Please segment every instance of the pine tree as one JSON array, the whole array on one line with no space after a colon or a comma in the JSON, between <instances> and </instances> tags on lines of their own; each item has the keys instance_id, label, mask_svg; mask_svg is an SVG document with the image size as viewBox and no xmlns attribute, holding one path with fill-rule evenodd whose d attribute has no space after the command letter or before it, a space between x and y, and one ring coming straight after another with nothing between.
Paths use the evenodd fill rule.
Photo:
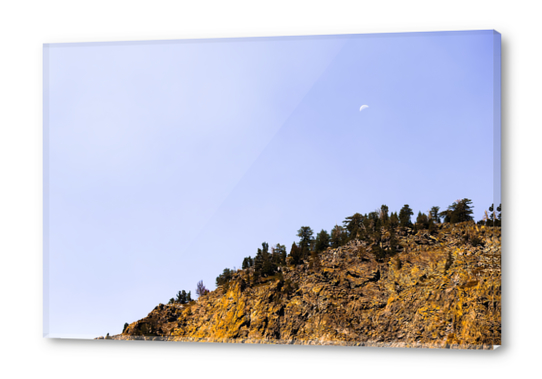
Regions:
<instances>
[{"instance_id":1,"label":"pine tree","mask_svg":"<svg viewBox=\"0 0 542 379\"><path fill-rule=\"evenodd\" d=\"M370 229L373 233L382 226L382 222L380 218L380 211L369 212L368 216L369 222L370 220L369 227Z\"/></svg>"},{"instance_id":2,"label":"pine tree","mask_svg":"<svg viewBox=\"0 0 542 379\"><path fill-rule=\"evenodd\" d=\"M298 231L297 236L300 237L299 246L301 250L303 259L307 259L311 251L314 240L313 235L313 231L310 227L306 226L302 226Z\"/></svg>"},{"instance_id":3,"label":"pine tree","mask_svg":"<svg viewBox=\"0 0 542 379\"><path fill-rule=\"evenodd\" d=\"M438 224L439 223L441 222L441 217L440 219L439 213L440 207L438 206L432 206L430 210L431 220L433 220L433 222Z\"/></svg>"},{"instance_id":4,"label":"pine tree","mask_svg":"<svg viewBox=\"0 0 542 379\"><path fill-rule=\"evenodd\" d=\"M277 244L277 247L280 246L281 264L281 265L285 265L286 263L287 252L286 247L285 245L281 245Z\"/></svg>"},{"instance_id":5,"label":"pine tree","mask_svg":"<svg viewBox=\"0 0 542 379\"><path fill-rule=\"evenodd\" d=\"M263 261L263 257L261 251L261 249L258 249L258 253L256 255L254 259L254 274L256 278L258 278L262 276L263 266L264 262Z\"/></svg>"},{"instance_id":6,"label":"pine tree","mask_svg":"<svg viewBox=\"0 0 542 379\"><path fill-rule=\"evenodd\" d=\"M404 227L410 226L411 224L411 216L414 214L412 210L407 203L401 209L399 213L399 217L400 225Z\"/></svg>"},{"instance_id":7,"label":"pine tree","mask_svg":"<svg viewBox=\"0 0 542 379\"><path fill-rule=\"evenodd\" d=\"M455 223L469 221L473 220L473 213L471 203L472 205L472 200L465 198L464 199L455 201L453 204L448 207L448 209L440 213L439 216L443 217L445 222L454 224ZM490 207L491 212L492 207Z\"/></svg>"},{"instance_id":8,"label":"pine tree","mask_svg":"<svg viewBox=\"0 0 542 379\"><path fill-rule=\"evenodd\" d=\"M301 249L299 248L295 242L292 243L294 244L292 244L289 256L292 258L292 263L295 265L300 264L302 261Z\"/></svg>"},{"instance_id":9,"label":"pine tree","mask_svg":"<svg viewBox=\"0 0 542 379\"><path fill-rule=\"evenodd\" d=\"M286 248L284 245L278 244L276 246L272 248L272 252L271 257L272 255L272 261L275 267L281 266L285 264L286 256Z\"/></svg>"},{"instance_id":10,"label":"pine tree","mask_svg":"<svg viewBox=\"0 0 542 379\"><path fill-rule=\"evenodd\" d=\"M392 230L399 226L399 218L397 214L397 212L392 212L389 219L389 225Z\"/></svg>"},{"instance_id":11,"label":"pine tree","mask_svg":"<svg viewBox=\"0 0 542 379\"><path fill-rule=\"evenodd\" d=\"M249 268L252 267L253 263L253 261L251 257L249 256L250 257L245 257L242 263L242 269L244 270Z\"/></svg>"},{"instance_id":12,"label":"pine tree","mask_svg":"<svg viewBox=\"0 0 542 379\"><path fill-rule=\"evenodd\" d=\"M262 243L262 254L263 260L262 273L264 276L268 276L273 274L274 270L274 266L272 260L272 258L269 252L269 245L267 242L263 242L265 243Z\"/></svg>"},{"instance_id":13,"label":"pine tree","mask_svg":"<svg viewBox=\"0 0 542 379\"><path fill-rule=\"evenodd\" d=\"M343 220L343 224L345 228L348 232L348 238L349 240L353 239L358 238L358 234L360 233L363 228L363 223L364 217L359 213L355 213L354 215L347 217L346 218L344 222Z\"/></svg>"},{"instance_id":14,"label":"pine tree","mask_svg":"<svg viewBox=\"0 0 542 379\"><path fill-rule=\"evenodd\" d=\"M347 236L345 231L344 228L338 225L335 225L331 232L331 236L330 241L331 247L336 248L343 245L346 242Z\"/></svg>"},{"instance_id":15,"label":"pine tree","mask_svg":"<svg viewBox=\"0 0 542 379\"><path fill-rule=\"evenodd\" d=\"M330 237L326 230L321 230L321 232L317 234L315 242L315 247L314 252L319 253L326 250L330 245Z\"/></svg>"},{"instance_id":16,"label":"pine tree","mask_svg":"<svg viewBox=\"0 0 542 379\"><path fill-rule=\"evenodd\" d=\"M490 204L492 205L488 208L489 209L484 211L484 216L483 220L485 225L488 226L494 226L494 221L496 217L494 209L494 204Z\"/></svg>"},{"instance_id":17,"label":"pine tree","mask_svg":"<svg viewBox=\"0 0 542 379\"><path fill-rule=\"evenodd\" d=\"M272 275L275 270L271 256L269 252L269 246L267 242L262 242L262 248L257 250L258 252L254 260L254 270L256 278Z\"/></svg>"},{"instance_id":18,"label":"pine tree","mask_svg":"<svg viewBox=\"0 0 542 379\"><path fill-rule=\"evenodd\" d=\"M397 252L397 247L399 244L399 243L396 237L395 230L396 229L391 229L390 234L389 249L390 255L395 255Z\"/></svg>"},{"instance_id":19,"label":"pine tree","mask_svg":"<svg viewBox=\"0 0 542 379\"><path fill-rule=\"evenodd\" d=\"M187 302L187 294L185 290L181 290L183 291L179 291L176 296L178 296L177 297L175 301L178 303L182 304L186 304Z\"/></svg>"},{"instance_id":20,"label":"pine tree","mask_svg":"<svg viewBox=\"0 0 542 379\"><path fill-rule=\"evenodd\" d=\"M417 226L421 229L427 229L429 226L429 220L426 214L422 213L421 214L421 210L418 214L416 221Z\"/></svg>"},{"instance_id":21,"label":"pine tree","mask_svg":"<svg viewBox=\"0 0 542 379\"><path fill-rule=\"evenodd\" d=\"M382 205L379 212L379 217L382 223L382 225L388 225L389 215L388 216L389 209L387 205Z\"/></svg>"},{"instance_id":22,"label":"pine tree","mask_svg":"<svg viewBox=\"0 0 542 379\"><path fill-rule=\"evenodd\" d=\"M219 275L216 279L216 286L225 286L233 277L233 271L228 268L223 269L223 273Z\"/></svg>"}]
</instances>

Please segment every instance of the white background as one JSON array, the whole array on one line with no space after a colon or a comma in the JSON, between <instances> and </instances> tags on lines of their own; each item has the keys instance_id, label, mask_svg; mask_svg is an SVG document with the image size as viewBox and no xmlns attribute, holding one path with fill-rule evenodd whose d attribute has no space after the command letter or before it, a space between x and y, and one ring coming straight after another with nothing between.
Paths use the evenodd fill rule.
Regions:
<instances>
[{"instance_id":1,"label":"white background","mask_svg":"<svg viewBox=\"0 0 542 379\"><path fill-rule=\"evenodd\" d=\"M540 17L535 1L391 1L239 1L93 1L4 2L0 7L0 282L1 373L11 377L53 376L62 378L121 377L189 376L212 377L424 377L454 378L485 377L535 377L541 374L538 357L541 255L539 237L541 228L535 224L540 208L536 194L540 195L541 80ZM505 206L503 245L503 347L495 351L449 351L303 346L265 346L62 340L42 339L42 91L42 43L223 37L425 31L462 30L467 29L495 29L502 33L503 73L503 202ZM460 107L462 99L458 99L452 107Z\"/></svg>"}]
</instances>

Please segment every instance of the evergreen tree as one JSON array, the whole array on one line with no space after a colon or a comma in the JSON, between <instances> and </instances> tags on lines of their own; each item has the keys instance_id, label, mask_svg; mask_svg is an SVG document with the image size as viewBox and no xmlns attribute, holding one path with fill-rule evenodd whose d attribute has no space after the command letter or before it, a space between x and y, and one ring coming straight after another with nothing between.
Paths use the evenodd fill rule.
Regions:
<instances>
[{"instance_id":1,"label":"evergreen tree","mask_svg":"<svg viewBox=\"0 0 542 379\"><path fill-rule=\"evenodd\" d=\"M263 264L264 264L262 255L257 253L254 259L254 275L256 279L258 279L262 276L263 268Z\"/></svg>"},{"instance_id":2,"label":"evergreen tree","mask_svg":"<svg viewBox=\"0 0 542 379\"><path fill-rule=\"evenodd\" d=\"M388 225L389 215L388 216L389 209L387 205L382 205L379 212L379 217L382 223L382 225Z\"/></svg>"},{"instance_id":3,"label":"evergreen tree","mask_svg":"<svg viewBox=\"0 0 542 379\"><path fill-rule=\"evenodd\" d=\"M228 268L223 269L223 273L219 275L216 279L216 286L223 286L227 284L233 277L233 271Z\"/></svg>"},{"instance_id":4,"label":"evergreen tree","mask_svg":"<svg viewBox=\"0 0 542 379\"><path fill-rule=\"evenodd\" d=\"M380 211L373 211L375 212L371 212L368 214L369 224L369 228L371 231L373 233L382 226L382 222L380 218Z\"/></svg>"},{"instance_id":5,"label":"evergreen tree","mask_svg":"<svg viewBox=\"0 0 542 379\"><path fill-rule=\"evenodd\" d=\"M330 245L330 235L325 230L321 230L321 232L317 234L315 242L315 249L314 249L316 253L319 253L326 250Z\"/></svg>"},{"instance_id":6,"label":"evergreen tree","mask_svg":"<svg viewBox=\"0 0 542 379\"><path fill-rule=\"evenodd\" d=\"M285 245L281 245L277 244L277 247L280 246L281 264L281 265L285 265L286 263L287 252L286 247Z\"/></svg>"},{"instance_id":7,"label":"evergreen tree","mask_svg":"<svg viewBox=\"0 0 542 379\"><path fill-rule=\"evenodd\" d=\"M429 220L426 214L422 213L421 214L421 210L418 214L416 221L417 226L421 229L427 229L429 226Z\"/></svg>"},{"instance_id":8,"label":"evergreen tree","mask_svg":"<svg viewBox=\"0 0 542 379\"><path fill-rule=\"evenodd\" d=\"M275 267L285 265L286 255L286 248L284 245L278 244L276 246L272 248L272 261Z\"/></svg>"},{"instance_id":9,"label":"evergreen tree","mask_svg":"<svg viewBox=\"0 0 542 379\"><path fill-rule=\"evenodd\" d=\"M494 204L490 204L492 205L488 208L489 212L489 217L492 221L493 220L497 217L495 217Z\"/></svg>"},{"instance_id":10,"label":"evergreen tree","mask_svg":"<svg viewBox=\"0 0 542 379\"><path fill-rule=\"evenodd\" d=\"M242 269L247 269L253 266L254 264L253 259L249 256L247 257L245 257L242 263Z\"/></svg>"},{"instance_id":11,"label":"evergreen tree","mask_svg":"<svg viewBox=\"0 0 542 379\"><path fill-rule=\"evenodd\" d=\"M441 221L439 214L440 207L438 206L433 206L430 211L430 216L434 223L440 223Z\"/></svg>"},{"instance_id":12,"label":"evergreen tree","mask_svg":"<svg viewBox=\"0 0 542 379\"><path fill-rule=\"evenodd\" d=\"M182 304L186 304L187 302L187 294L185 290L181 290L183 291L179 291L176 296L177 296L175 301L178 303Z\"/></svg>"},{"instance_id":13,"label":"evergreen tree","mask_svg":"<svg viewBox=\"0 0 542 379\"><path fill-rule=\"evenodd\" d=\"M269 276L273 274L275 270L274 264L273 263L271 254L269 252L269 246L267 242L263 242L265 243L262 243L262 251L263 263L262 272L263 276Z\"/></svg>"},{"instance_id":14,"label":"evergreen tree","mask_svg":"<svg viewBox=\"0 0 542 379\"><path fill-rule=\"evenodd\" d=\"M472 200L465 198L464 199L455 201L453 204L448 207L448 209L440 213L439 216L443 217L445 222L454 224L455 223L469 221L473 220L472 213L473 215L472 206Z\"/></svg>"},{"instance_id":15,"label":"evergreen tree","mask_svg":"<svg viewBox=\"0 0 542 379\"><path fill-rule=\"evenodd\" d=\"M262 248L258 249L258 253L254 259L254 271L256 277L265 277L273 274L275 268L272 261L271 256L269 252L269 246L267 242L262 242Z\"/></svg>"},{"instance_id":16,"label":"evergreen tree","mask_svg":"<svg viewBox=\"0 0 542 379\"><path fill-rule=\"evenodd\" d=\"M395 229L391 229L390 234L390 238L389 245L390 243L389 251L390 255L395 255L397 252L397 247L399 244L398 240L397 240L395 232Z\"/></svg>"},{"instance_id":17,"label":"evergreen tree","mask_svg":"<svg viewBox=\"0 0 542 379\"><path fill-rule=\"evenodd\" d=\"M313 240L313 231L310 227L306 226L302 226L298 231L297 236L300 237L299 246L301 249L305 249L310 250Z\"/></svg>"},{"instance_id":18,"label":"evergreen tree","mask_svg":"<svg viewBox=\"0 0 542 379\"><path fill-rule=\"evenodd\" d=\"M345 228L348 232L348 238L349 240L357 238L359 233L363 230L363 223L364 217L359 213L355 213L354 215L347 217L346 217L345 221L343 221Z\"/></svg>"},{"instance_id":19,"label":"evergreen tree","mask_svg":"<svg viewBox=\"0 0 542 379\"><path fill-rule=\"evenodd\" d=\"M486 220L485 224L489 226L501 226L501 204L495 209L493 203L489 208L489 219Z\"/></svg>"},{"instance_id":20,"label":"evergreen tree","mask_svg":"<svg viewBox=\"0 0 542 379\"><path fill-rule=\"evenodd\" d=\"M455 207L453 211L451 223L455 223L460 222L469 221L473 220L472 200L465 198L460 200Z\"/></svg>"},{"instance_id":21,"label":"evergreen tree","mask_svg":"<svg viewBox=\"0 0 542 379\"><path fill-rule=\"evenodd\" d=\"M335 225L331 232L331 236L330 243L333 248L336 248L343 245L346 242L347 236L344 228L338 225Z\"/></svg>"},{"instance_id":22,"label":"evergreen tree","mask_svg":"<svg viewBox=\"0 0 542 379\"><path fill-rule=\"evenodd\" d=\"M397 214L397 212L392 212L389 219L389 225L392 230L399 226L399 218Z\"/></svg>"},{"instance_id":23,"label":"evergreen tree","mask_svg":"<svg viewBox=\"0 0 542 379\"><path fill-rule=\"evenodd\" d=\"M303 259L307 259L310 253L314 241L313 234L313 230L307 226L302 226L298 231L297 236L300 238L299 245Z\"/></svg>"},{"instance_id":24,"label":"evergreen tree","mask_svg":"<svg viewBox=\"0 0 542 379\"><path fill-rule=\"evenodd\" d=\"M292 259L292 263L295 265L302 263L302 252L295 242L294 242L291 247L290 253L289 255Z\"/></svg>"},{"instance_id":25,"label":"evergreen tree","mask_svg":"<svg viewBox=\"0 0 542 379\"><path fill-rule=\"evenodd\" d=\"M414 214L412 210L407 203L401 209L399 213L399 217L400 225L404 227L410 226L411 224L411 216Z\"/></svg>"}]
</instances>

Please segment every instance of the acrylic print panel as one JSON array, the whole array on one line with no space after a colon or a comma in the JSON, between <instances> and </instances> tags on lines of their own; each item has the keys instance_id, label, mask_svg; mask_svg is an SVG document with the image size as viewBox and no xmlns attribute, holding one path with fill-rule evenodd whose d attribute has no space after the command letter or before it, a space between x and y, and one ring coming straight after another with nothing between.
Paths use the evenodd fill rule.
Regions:
<instances>
[{"instance_id":1,"label":"acrylic print panel","mask_svg":"<svg viewBox=\"0 0 542 379\"><path fill-rule=\"evenodd\" d=\"M141 42L47 44L44 49L44 336L52 338L96 338L248 343L302 344L489 349L501 344L500 65L500 35L493 31L447 32L188 40Z\"/></svg>"}]
</instances>

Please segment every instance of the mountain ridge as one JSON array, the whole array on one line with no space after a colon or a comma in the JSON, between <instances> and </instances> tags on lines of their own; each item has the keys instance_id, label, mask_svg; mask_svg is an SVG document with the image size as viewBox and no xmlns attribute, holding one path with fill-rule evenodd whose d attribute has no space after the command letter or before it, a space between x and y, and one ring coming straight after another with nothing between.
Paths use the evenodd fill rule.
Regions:
<instances>
[{"instance_id":1,"label":"mountain ridge","mask_svg":"<svg viewBox=\"0 0 542 379\"><path fill-rule=\"evenodd\" d=\"M384 257L375 252L375 242L355 239L343 246L327 249L316 258L307 260L297 265L287 264L275 275L263 279L261 283L254 284L251 268L235 271L228 283L188 304L159 304L145 317L126 326L123 333L108 338L119 340L152 340L202 342L340 345L400 347L491 349L501 344L501 228L464 222L455 224L438 224L432 231L398 227L393 235L384 229L379 244L380 249L389 248L392 240L396 239L399 248L392 256Z\"/></svg>"}]
</instances>

